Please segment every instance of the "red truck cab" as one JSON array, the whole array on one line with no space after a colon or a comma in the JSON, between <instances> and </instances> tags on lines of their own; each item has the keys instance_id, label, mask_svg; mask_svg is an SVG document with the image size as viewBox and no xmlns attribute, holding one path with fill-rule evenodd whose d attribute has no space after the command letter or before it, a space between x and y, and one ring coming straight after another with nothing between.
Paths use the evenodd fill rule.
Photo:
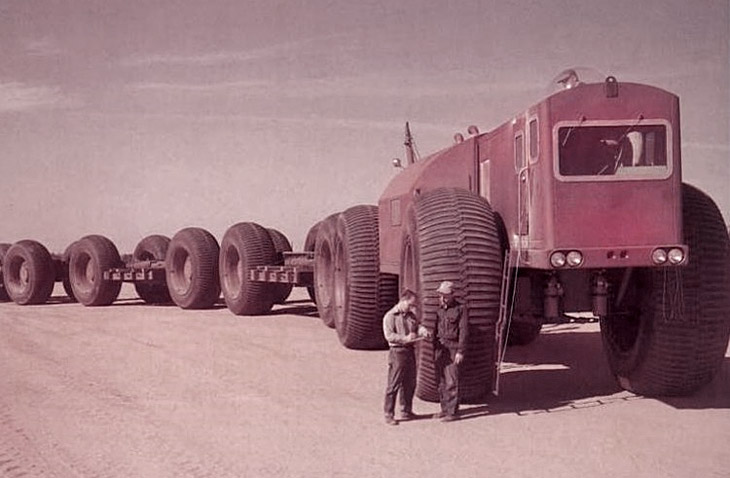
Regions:
<instances>
[{"instance_id":1,"label":"red truck cab","mask_svg":"<svg viewBox=\"0 0 730 478\"><path fill-rule=\"evenodd\" d=\"M381 268L384 272L399 273L401 221L414 193L435 187L454 186L477 192L488 200L504 223L511 250L519 251L520 267L547 270L570 268L606 268L681 264L686 260L687 248L682 244L679 100L675 95L654 87L610 80L603 84L580 84L552 95L492 131L477 135L409 166L392 181L379 200L380 220Z\"/></svg>"}]
</instances>

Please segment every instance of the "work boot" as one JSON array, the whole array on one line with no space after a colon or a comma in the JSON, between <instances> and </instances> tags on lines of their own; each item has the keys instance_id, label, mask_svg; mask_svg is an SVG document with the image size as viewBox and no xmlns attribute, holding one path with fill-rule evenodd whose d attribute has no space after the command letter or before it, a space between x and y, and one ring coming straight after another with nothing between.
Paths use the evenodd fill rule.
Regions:
<instances>
[{"instance_id":1,"label":"work boot","mask_svg":"<svg viewBox=\"0 0 730 478\"><path fill-rule=\"evenodd\" d=\"M405 411L401 413L401 419L404 420L414 420L418 418L418 416L412 412L410 411Z\"/></svg>"},{"instance_id":2,"label":"work boot","mask_svg":"<svg viewBox=\"0 0 730 478\"><path fill-rule=\"evenodd\" d=\"M446 416L446 412L442 411L439 412L434 414L432 418L435 419L442 419Z\"/></svg>"},{"instance_id":3,"label":"work boot","mask_svg":"<svg viewBox=\"0 0 730 478\"><path fill-rule=\"evenodd\" d=\"M389 425L394 426L398 425L398 421L394 419L395 418L391 415L386 415L385 418L385 423Z\"/></svg>"}]
</instances>

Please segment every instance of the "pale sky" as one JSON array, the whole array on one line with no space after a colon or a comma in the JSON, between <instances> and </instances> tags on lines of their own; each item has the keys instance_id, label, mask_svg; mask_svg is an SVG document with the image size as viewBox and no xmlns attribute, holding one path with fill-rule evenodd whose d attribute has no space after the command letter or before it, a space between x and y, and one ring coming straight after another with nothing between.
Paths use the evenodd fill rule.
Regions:
<instances>
[{"instance_id":1,"label":"pale sky","mask_svg":"<svg viewBox=\"0 0 730 478\"><path fill-rule=\"evenodd\" d=\"M485 132L543 98L552 77L570 66L590 67L624 81L645 82L679 94L681 101L684 178L714 196L726 218L730 217L730 8L727 0L426 1L242 0L176 1L86 0L48 1L0 0L0 243L32 237L56 252L87 233L105 234L117 243L122 252L130 252L141 238L154 232L171 236L185 226L204 226L220 239L228 225L250 220L281 229L299 247L309 226L330 213L361 203L374 203L394 173L390 159L403 156L403 123L410 120L421 155L448 146L454 133L476 123Z\"/></svg>"}]
</instances>

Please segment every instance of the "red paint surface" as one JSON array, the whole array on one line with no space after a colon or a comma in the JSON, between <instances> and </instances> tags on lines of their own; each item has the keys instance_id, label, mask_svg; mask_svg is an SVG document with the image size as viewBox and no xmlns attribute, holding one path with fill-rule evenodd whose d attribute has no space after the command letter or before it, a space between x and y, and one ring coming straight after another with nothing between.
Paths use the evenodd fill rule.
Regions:
<instances>
[{"instance_id":1,"label":"red paint surface","mask_svg":"<svg viewBox=\"0 0 730 478\"><path fill-rule=\"evenodd\" d=\"M586 260L582 267L621 267L651 264L650 254L653 247L681 244L681 181L679 115L679 99L671 93L647 85L620 83L618 98L607 98L603 84L597 83L561 91L545 99L494 130L471 138L426 158L406 169L389 184L380 199L381 269L386 272L398 273L403 227L390 217L394 199L399 206L401 217L405 217L414 193L445 186L455 186L470 189L488 198L493 208L503 219L513 248L518 248L521 242L527 250L523 267L550 268L548 258L551 251L558 249L582 249L586 251ZM668 169L664 177L651 179L608 176L589 178L561 178L557 173L557 131L560 124L602 122L624 124L628 127L641 122L662 121L667 127ZM609 253L629 249L633 253L622 261L608 260ZM480 186L480 165L489 160L489 179ZM524 157L515 158L515 138L522 133ZM530 139L529 121L538 120L538 138ZM537 156L530 157L530 140L537 141Z\"/></svg>"}]
</instances>

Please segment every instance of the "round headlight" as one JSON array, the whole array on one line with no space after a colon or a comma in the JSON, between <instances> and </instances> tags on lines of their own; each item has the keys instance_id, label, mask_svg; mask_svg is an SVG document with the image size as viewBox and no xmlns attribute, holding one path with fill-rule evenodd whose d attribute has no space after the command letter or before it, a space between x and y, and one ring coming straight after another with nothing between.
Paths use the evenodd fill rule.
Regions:
<instances>
[{"instance_id":1,"label":"round headlight","mask_svg":"<svg viewBox=\"0 0 730 478\"><path fill-rule=\"evenodd\" d=\"M664 264L667 260L667 254L665 250L661 249L655 249L652 253L652 259L655 264Z\"/></svg>"},{"instance_id":2,"label":"round headlight","mask_svg":"<svg viewBox=\"0 0 730 478\"><path fill-rule=\"evenodd\" d=\"M581 253L578 251L572 251L567 254L567 261L568 265L572 267L576 267L580 265L583 261L583 257Z\"/></svg>"},{"instance_id":3,"label":"round headlight","mask_svg":"<svg viewBox=\"0 0 730 478\"><path fill-rule=\"evenodd\" d=\"M678 248L674 248L669 251L668 255L668 259L670 263L676 265L681 263L684 259L684 251Z\"/></svg>"},{"instance_id":4,"label":"round headlight","mask_svg":"<svg viewBox=\"0 0 730 478\"><path fill-rule=\"evenodd\" d=\"M554 252L550 257L550 261L552 266L556 268L560 268L564 266L566 263L566 258L565 254L559 251L558 252Z\"/></svg>"}]
</instances>

